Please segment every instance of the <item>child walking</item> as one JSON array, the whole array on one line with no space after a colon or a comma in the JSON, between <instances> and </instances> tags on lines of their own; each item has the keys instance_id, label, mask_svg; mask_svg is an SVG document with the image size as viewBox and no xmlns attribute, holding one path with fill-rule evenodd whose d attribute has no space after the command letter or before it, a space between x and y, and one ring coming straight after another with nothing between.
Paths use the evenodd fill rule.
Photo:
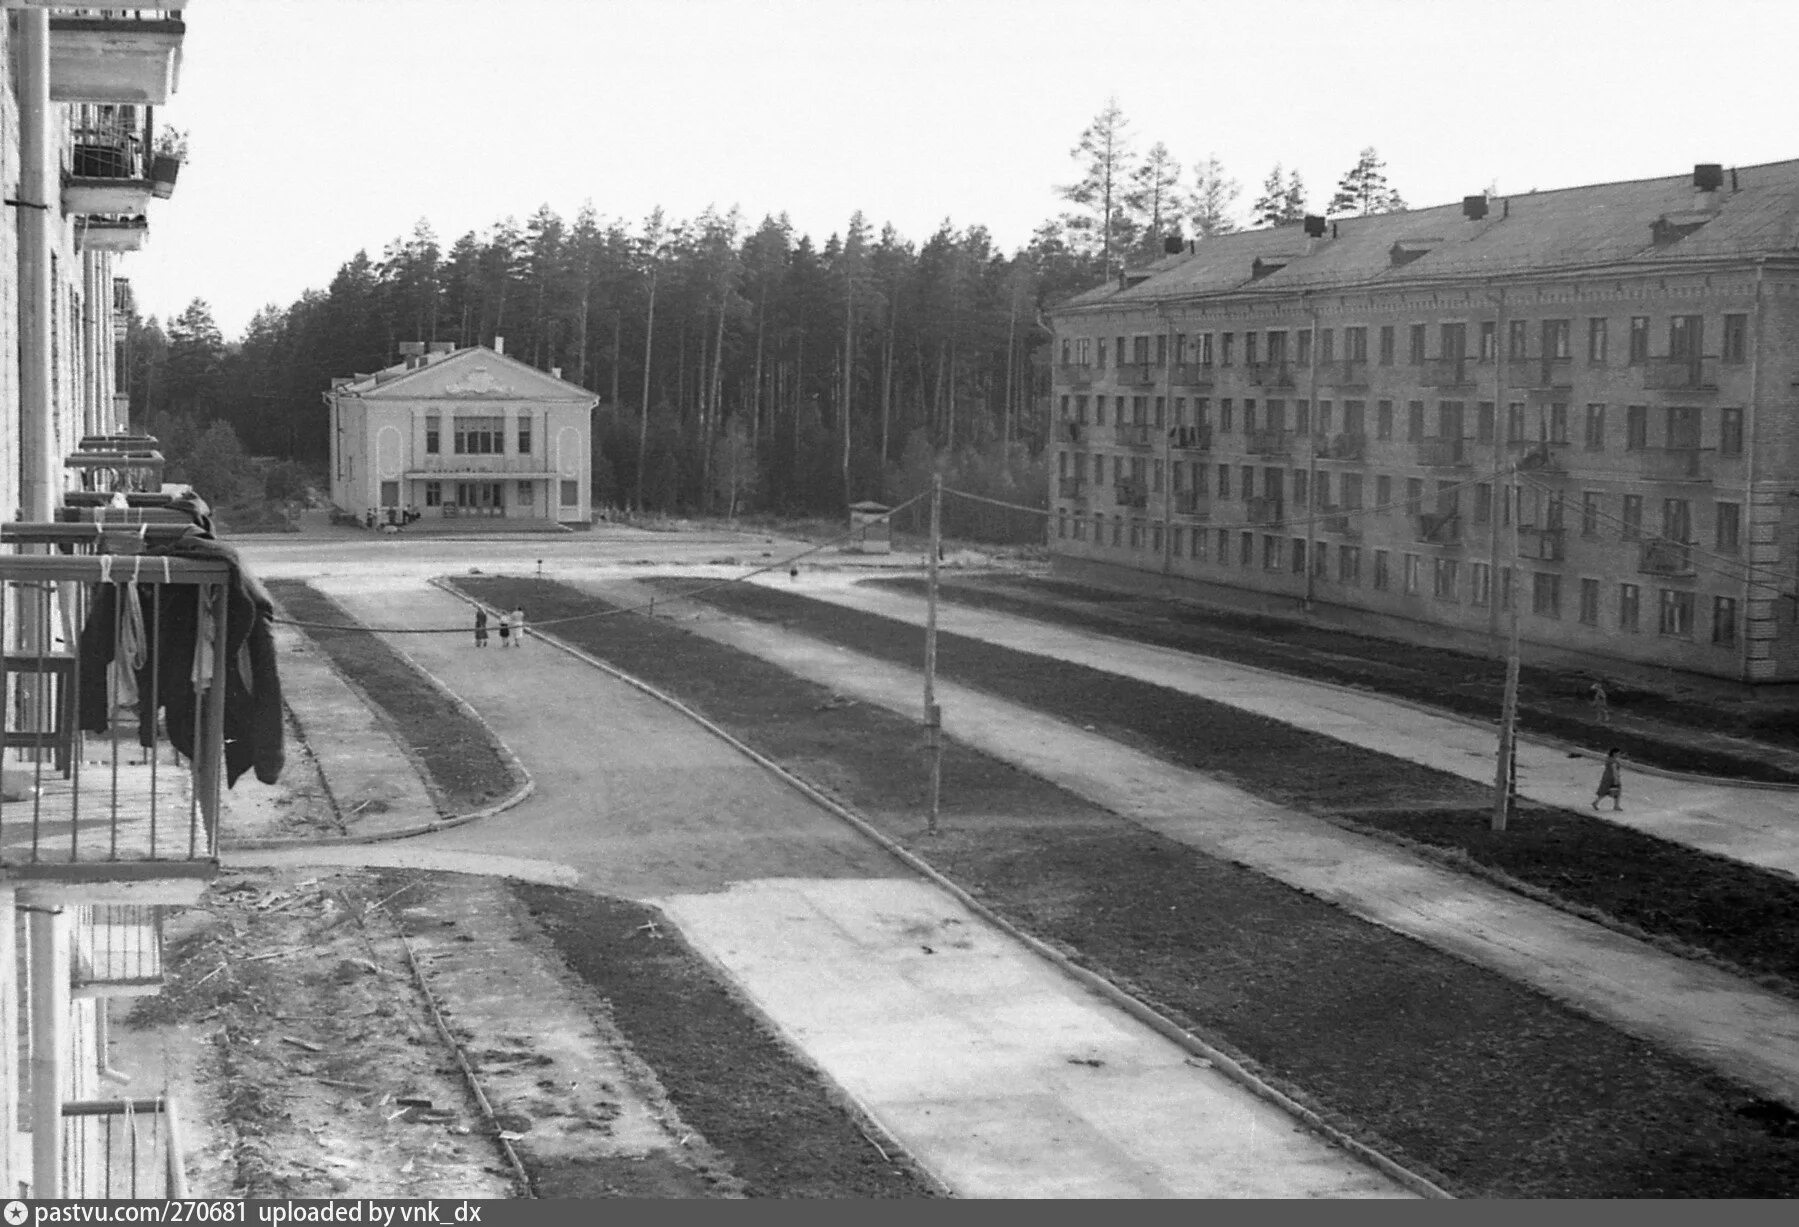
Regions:
<instances>
[{"instance_id":1,"label":"child walking","mask_svg":"<svg viewBox=\"0 0 1799 1227\"><path fill-rule=\"evenodd\" d=\"M1614 811L1621 810L1621 750L1615 747L1608 751L1592 807L1597 811L1600 800L1608 796L1612 799Z\"/></svg>"}]
</instances>

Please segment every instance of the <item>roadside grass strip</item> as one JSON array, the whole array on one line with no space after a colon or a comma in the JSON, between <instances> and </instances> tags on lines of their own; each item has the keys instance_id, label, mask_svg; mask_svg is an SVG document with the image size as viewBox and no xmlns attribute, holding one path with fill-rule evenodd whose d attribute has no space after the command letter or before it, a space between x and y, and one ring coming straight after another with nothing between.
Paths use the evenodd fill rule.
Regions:
<instances>
[{"instance_id":1,"label":"roadside grass strip","mask_svg":"<svg viewBox=\"0 0 1799 1227\"><path fill-rule=\"evenodd\" d=\"M1522 883L1542 900L1704 954L1785 995L1799 996L1799 883L1780 874L1674 843L1576 810L1524 803L1506 833L1490 831L1491 789L1454 775L1169 688L940 631L937 663L942 676L1095 730L1120 742L1219 779L1259 797L1363 831L1437 850L1449 868L1484 867L1501 886ZM763 587L742 585L708 592L698 599L738 615L770 621L885 661L920 668L922 631L894 620ZM682 581L654 581L665 590L678 591Z\"/></svg>"},{"instance_id":2,"label":"roadside grass strip","mask_svg":"<svg viewBox=\"0 0 1799 1227\"><path fill-rule=\"evenodd\" d=\"M1723 1078L1524 988L1242 867L1208 857L951 740L944 751L943 834L922 833L927 750L918 724L868 704L844 703L827 689L657 618L633 615L564 623L558 637L668 692L851 808L1012 922L1124 987L1317 1111L1337 1127L1463 1196L1779 1196L1799 1188L1799 1129L1781 1110ZM718 604L746 609L879 657L914 662L920 636L889 621L754 588L718 592ZM456 587L502 608L523 602L545 622L606 607L599 599L555 583L505 577L457 577ZM1059 674L1041 660L945 635L945 674L976 681L970 661L985 658L1001 673ZM1191 720L1148 688L1112 695L1100 728L1139 741L1114 707L1147 706L1143 720L1173 726ZM1073 669L1075 685L1049 694L1084 703L1102 676ZM1372 787L1379 773L1366 765L1333 759L1329 768Z\"/></svg>"},{"instance_id":3,"label":"roadside grass strip","mask_svg":"<svg viewBox=\"0 0 1799 1227\"><path fill-rule=\"evenodd\" d=\"M1204 609L1165 598L1112 592L1035 577L994 575L976 579L946 578L939 587L947 601L1384 694L1483 721L1495 721L1502 702L1504 660L1247 614ZM1799 783L1799 772L1708 742L1707 730L1752 740L1789 754L1799 748L1799 723L1785 716L1741 710L1739 705L1675 699L1607 679L1610 709L1631 719L1599 725L1590 702L1594 674L1525 666L1520 671L1519 729L1600 751L1617 745L1636 761L1674 771L1769 783ZM909 576L866 580L866 585L923 597L927 581Z\"/></svg>"}]
</instances>

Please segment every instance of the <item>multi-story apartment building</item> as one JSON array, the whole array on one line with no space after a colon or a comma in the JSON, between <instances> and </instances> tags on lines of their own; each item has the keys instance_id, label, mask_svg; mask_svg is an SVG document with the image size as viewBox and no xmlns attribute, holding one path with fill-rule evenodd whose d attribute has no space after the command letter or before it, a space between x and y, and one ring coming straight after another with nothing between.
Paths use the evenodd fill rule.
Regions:
<instances>
[{"instance_id":1,"label":"multi-story apartment building","mask_svg":"<svg viewBox=\"0 0 1799 1227\"><path fill-rule=\"evenodd\" d=\"M1562 190L1232 234L1188 246L1068 301L1054 312L1055 467L1048 541L1058 568L1102 581L1154 585L1242 606L1299 609L1360 629L1479 646L1508 629L1514 599L1524 642L1602 661L1632 661L1756 683L1799 681L1799 161Z\"/></svg>"},{"instance_id":2,"label":"multi-story apartment building","mask_svg":"<svg viewBox=\"0 0 1799 1227\"><path fill-rule=\"evenodd\" d=\"M161 1195L181 1188L165 1098L154 1093L130 1100L107 1088L106 1002L112 994L151 991L160 980L160 909L192 902L216 867L217 787L223 760L221 685L199 702L179 760L165 738L82 736L75 713L85 674L77 644L95 594L115 575L94 527L54 523L67 494L101 471L121 474L149 460L141 447L117 448L130 427L117 390L117 351L130 298L116 265L147 239L151 199L170 193L174 159L156 157L154 112L175 88L184 36L183 0L165 0L154 8L104 9L34 0L0 0L0 169L8 223L0 227L0 570L0 1184L5 1196ZM221 616L229 569L223 563L172 559L142 576L145 597L192 614L200 600ZM214 677L226 676L222 635L214 646ZM53 541L80 552L47 553Z\"/></svg>"}]
</instances>

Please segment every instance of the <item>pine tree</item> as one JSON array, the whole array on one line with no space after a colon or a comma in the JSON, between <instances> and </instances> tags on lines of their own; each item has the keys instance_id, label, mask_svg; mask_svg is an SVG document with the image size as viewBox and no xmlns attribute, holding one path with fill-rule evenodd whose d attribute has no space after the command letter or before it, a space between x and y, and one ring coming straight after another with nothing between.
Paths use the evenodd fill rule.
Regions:
<instances>
[{"instance_id":1,"label":"pine tree","mask_svg":"<svg viewBox=\"0 0 1799 1227\"><path fill-rule=\"evenodd\" d=\"M1329 214L1354 213L1362 216L1404 210L1406 206L1399 193L1388 186L1384 163L1379 157L1375 147L1369 146L1360 151L1357 164L1343 175L1328 209Z\"/></svg>"},{"instance_id":2,"label":"pine tree","mask_svg":"<svg viewBox=\"0 0 1799 1227\"><path fill-rule=\"evenodd\" d=\"M1070 156L1081 161L1084 173L1077 183L1060 188L1061 196L1087 210L1087 215L1071 215L1066 219L1069 232L1087 251L1098 250L1104 268L1109 270L1114 252L1120 252L1129 246L1131 225L1123 205L1132 156L1127 135L1128 122L1115 97L1109 97L1105 106L1080 137Z\"/></svg>"},{"instance_id":3,"label":"pine tree","mask_svg":"<svg viewBox=\"0 0 1799 1227\"><path fill-rule=\"evenodd\" d=\"M1171 157L1164 143L1156 142L1130 174L1125 204L1139 235L1137 249L1152 258L1160 256L1164 235L1179 233L1179 220L1187 207L1180 191L1181 165Z\"/></svg>"},{"instance_id":4,"label":"pine tree","mask_svg":"<svg viewBox=\"0 0 1799 1227\"><path fill-rule=\"evenodd\" d=\"M1235 231L1239 227L1229 213L1242 190L1240 184L1226 175L1215 153L1194 166L1193 190L1188 198L1190 223L1195 237L1202 240Z\"/></svg>"},{"instance_id":5,"label":"pine tree","mask_svg":"<svg viewBox=\"0 0 1799 1227\"><path fill-rule=\"evenodd\" d=\"M1306 206L1306 191L1301 176L1297 170L1287 174L1281 164L1277 163L1262 184L1262 194L1253 205L1254 216L1257 223L1264 226L1276 226L1296 223L1304 219Z\"/></svg>"}]
</instances>

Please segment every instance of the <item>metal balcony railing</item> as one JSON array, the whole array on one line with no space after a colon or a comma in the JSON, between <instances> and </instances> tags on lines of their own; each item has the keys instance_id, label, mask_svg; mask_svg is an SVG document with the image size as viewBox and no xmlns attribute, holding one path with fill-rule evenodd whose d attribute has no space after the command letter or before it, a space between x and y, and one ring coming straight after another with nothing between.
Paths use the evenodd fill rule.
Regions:
<instances>
[{"instance_id":1,"label":"metal balcony railing","mask_svg":"<svg viewBox=\"0 0 1799 1227\"><path fill-rule=\"evenodd\" d=\"M1421 512L1416 515L1416 539L1422 543L1442 545L1460 545L1462 541L1462 524L1458 511L1430 513Z\"/></svg>"},{"instance_id":2,"label":"metal balcony railing","mask_svg":"<svg viewBox=\"0 0 1799 1227\"><path fill-rule=\"evenodd\" d=\"M1692 559L1692 548L1690 544L1657 539L1643 542L1640 546L1638 571L1642 574L1669 577L1683 577L1695 574Z\"/></svg>"},{"instance_id":3,"label":"metal balcony railing","mask_svg":"<svg viewBox=\"0 0 1799 1227\"><path fill-rule=\"evenodd\" d=\"M1116 423L1114 429L1115 442L1120 445L1130 447L1148 447L1152 446L1151 427L1146 423Z\"/></svg>"},{"instance_id":4,"label":"metal balcony railing","mask_svg":"<svg viewBox=\"0 0 1799 1227\"><path fill-rule=\"evenodd\" d=\"M1540 561L1564 561L1566 536L1564 527L1557 525L1518 524L1520 557Z\"/></svg>"},{"instance_id":5,"label":"metal balcony railing","mask_svg":"<svg viewBox=\"0 0 1799 1227\"><path fill-rule=\"evenodd\" d=\"M1089 364L1058 364L1056 368L1056 383L1074 387L1089 387L1094 379L1093 369Z\"/></svg>"},{"instance_id":6,"label":"metal balcony railing","mask_svg":"<svg viewBox=\"0 0 1799 1227\"><path fill-rule=\"evenodd\" d=\"M1134 508L1146 508L1148 496L1147 487L1143 482L1126 480L1116 483L1114 487L1115 502L1120 506Z\"/></svg>"},{"instance_id":7,"label":"metal balcony railing","mask_svg":"<svg viewBox=\"0 0 1799 1227\"><path fill-rule=\"evenodd\" d=\"M218 808L224 749L224 681L236 663L227 659L227 589L234 576L226 562L146 554L0 554L0 768L0 866L9 876L103 878L207 874L216 866ZM112 548L118 539L98 526L8 524L0 540L92 550ZM106 727L103 735L80 732L84 714L92 727Z\"/></svg>"},{"instance_id":8,"label":"metal balcony railing","mask_svg":"<svg viewBox=\"0 0 1799 1227\"><path fill-rule=\"evenodd\" d=\"M1567 468L1561 457L1569 445L1566 441L1550 440L1523 440L1510 442L1507 446L1519 456L1515 464L1520 471L1534 473L1540 476L1566 476Z\"/></svg>"},{"instance_id":9,"label":"metal balcony railing","mask_svg":"<svg viewBox=\"0 0 1799 1227\"><path fill-rule=\"evenodd\" d=\"M1650 359L1642 365L1643 388L1650 390L1714 391L1718 386L1718 359L1714 357L1667 357Z\"/></svg>"},{"instance_id":10,"label":"metal balcony railing","mask_svg":"<svg viewBox=\"0 0 1799 1227\"><path fill-rule=\"evenodd\" d=\"M149 152L151 145L150 108L127 105L89 104L70 105L64 112L65 132L63 171L73 178L84 180L146 180L149 173Z\"/></svg>"},{"instance_id":11,"label":"metal balcony railing","mask_svg":"<svg viewBox=\"0 0 1799 1227\"><path fill-rule=\"evenodd\" d=\"M110 1199L182 1199L188 1196L179 1126L173 1101L165 1097L138 1099L71 1101L62 1106L62 1188L55 1191L34 1192L34 1196L87 1200Z\"/></svg>"},{"instance_id":12,"label":"metal balcony railing","mask_svg":"<svg viewBox=\"0 0 1799 1227\"><path fill-rule=\"evenodd\" d=\"M147 492L160 489L163 481L165 461L161 453L152 448L131 450L77 450L66 457L64 466L76 472L84 490L110 492L114 491Z\"/></svg>"},{"instance_id":13,"label":"metal balcony railing","mask_svg":"<svg viewBox=\"0 0 1799 1227\"><path fill-rule=\"evenodd\" d=\"M1213 366L1209 363L1196 363L1190 362L1174 365L1171 375L1171 383L1177 387L1211 387L1214 382Z\"/></svg>"},{"instance_id":14,"label":"metal balcony railing","mask_svg":"<svg viewBox=\"0 0 1799 1227\"><path fill-rule=\"evenodd\" d=\"M1119 364L1115 373L1115 380L1119 385L1142 386L1150 386L1160 381L1165 364L1150 362L1129 362Z\"/></svg>"},{"instance_id":15,"label":"metal balcony railing","mask_svg":"<svg viewBox=\"0 0 1799 1227\"><path fill-rule=\"evenodd\" d=\"M1294 445L1295 437L1293 433L1280 428L1265 428L1251 432L1247 444L1247 451L1251 454L1262 456L1286 456L1291 454Z\"/></svg>"},{"instance_id":16,"label":"metal balcony railing","mask_svg":"<svg viewBox=\"0 0 1799 1227\"><path fill-rule=\"evenodd\" d=\"M1470 362L1466 357L1458 359L1439 359L1427 361L1422 368L1418 382L1420 386L1438 388L1451 388L1468 386L1474 383Z\"/></svg>"},{"instance_id":17,"label":"metal balcony railing","mask_svg":"<svg viewBox=\"0 0 1799 1227\"><path fill-rule=\"evenodd\" d=\"M1418 441L1416 458L1419 466L1439 468L1465 468L1472 466L1472 456L1469 441L1461 438L1426 438Z\"/></svg>"},{"instance_id":18,"label":"metal balcony railing","mask_svg":"<svg viewBox=\"0 0 1799 1227\"><path fill-rule=\"evenodd\" d=\"M1246 518L1249 523L1260 525L1278 525L1284 522L1284 507L1281 499L1268 496L1256 496L1249 500Z\"/></svg>"},{"instance_id":19,"label":"metal balcony railing","mask_svg":"<svg viewBox=\"0 0 1799 1227\"><path fill-rule=\"evenodd\" d=\"M1323 529L1329 534L1351 538L1360 538L1363 534L1361 520L1358 516L1353 516L1346 511L1335 508L1324 508Z\"/></svg>"},{"instance_id":20,"label":"metal balcony railing","mask_svg":"<svg viewBox=\"0 0 1799 1227\"><path fill-rule=\"evenodd\" d=\"M1367 439L1365 433L1345 431L1325 437L1319 449L1319 457L1335 460L1360 462L1365 459Z\"/></svg>"},{"instance_id":21,"label":"metal balcony railing","mask_svg":"<svg viewBox=\"0 0 1799 1227\"><path fill-rule=\"evenodd\" d=\"M1087 495L1087 482L1085 478L1064 476L1058 479L1058 497L1066 499L1085 499Z\"/></svg>"},{"instance_id":22,"label":"metal balcony railing","mask_svg":"<svg viewBox=\"0 0 1799 1227\"><path fill-rule=\"evenodd\" d=\"M1641 453L1645 477L1653 481L1676 482L1709 482L1713 480L1712 449L1696 447L1667 447L1659 449L1648 449Z\"/></svg>"},{"instance_id":23,"label":"metal balcony railing","mask_svg":"<svg viewBox=\"0 0 1799 1227\"><path fill-rule=\"evenodd\" d=\"M1368 363L1364 360L1349 360L1345 359L1319 364L1319 382L1327 386L1339 388L1353 388L1366 387L1368 383Z\"/></svg>"},{"instance_id":24,"label":"metal balcony railing","mask_svg":"<svg viewBox=\"0 0 1799 1227\"><path fill-rule=\"evenodd\" d=\"M1177 449L1199 451L1210 451L1212 446L1212 435L1210 426L1198 425L1184 425L1171 428L1169 434L1171 446Z\"/></svg>"},{"instance_id":25,"label":"metal balcony railing","mask_svg":"<svg viewBox=\"0 0 1799 1227\"><path fill-rule=\"evenodd\" d=\"M1208 494L1198 490L1183 490L1174 492L1173 510L1175 514L1192 519L1209 519L1211 512L1211 502Z\"/></svg>"},{"instance_id":26,"label":"metal balcony railing","mask_svg":"<svg viewBox=\"0 0 1799 1227\"><path fill-rule=\"evenodd\" d=\"M1247 368L1248 379L1252 384L1263 387L1291 388L1295 386L1295 377L1291 366L1284 362L1265 362L1252 365Z\"/></svg>"},{"instance_id":27,"label":"metal balcony railing","mask_svg":"<svg viewBox=\"0 0 1799 1227\"><path fill-rule=\"evenodd\" d=\"M163 907L143 904L96 904L79 906L72 932L71 991L76 997L103 997L154 994L164 981Z\"/></svg>"},{"instance_id":28,"label":"metal balcony railing","mask_svg":"<svg viewBox=\"0 0 1799 1227\"><path fill-rule=\"evenodd\" d=\"M502 477L521 474L547 475L552 473L550 460L544 456L507 454L447 454L435 453L414 457L408 472L431 476Z\"/></svg>"}]
</instances>

